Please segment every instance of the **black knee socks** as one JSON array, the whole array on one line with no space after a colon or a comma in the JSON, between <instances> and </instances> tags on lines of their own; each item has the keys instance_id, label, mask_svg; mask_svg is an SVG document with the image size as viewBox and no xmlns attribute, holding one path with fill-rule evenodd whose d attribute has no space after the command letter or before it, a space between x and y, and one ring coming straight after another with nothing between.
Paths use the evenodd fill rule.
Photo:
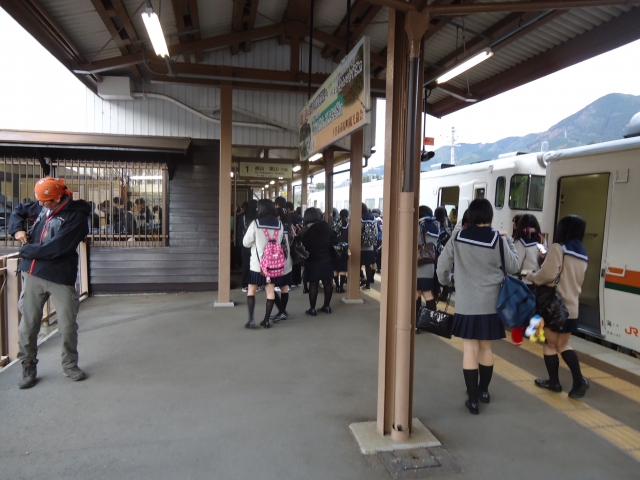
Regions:
<instances>
[{"instance_id":1,"label":"black knee socks","mask_svg":"<svg viewBox=\"0 0 640 480\"><path fill-rule=\"evenodd\" d=\"M275 304L277 305L279 309L279 313L285 313L288 302L289 297L289 293L288 292L286 293L281 293L281 304L279 305Z\"/></svg>"},{"instance_id":2,"label":"black knee socks","mask_svg":"<svg viewBox=\"0 0 640 480\"><path fill-rule=\"evenodd\" d=\"M276 300L267 299L266 306L266 311L264 319L264 323L266 323L269 321L273 308L275 301Z\"/></svg>"},{"instance_id":3,"label":"black knee socks","mask_svg":"<svg viewBox=\"0 0 640 480\"><path fill-rule=\"evenodd\" d=\"M249 315L249 322L253 322L254 318L255 300L255 296L247 296L247 303Z\"/></svg>"},{"instance_id":4,"label":"black knee socks","mask_svg":"<svg viewBox=\"0 0 640 480\"><path fill-rule=\"evenodd\" d=\"M576 352L573 350L567 350L561 353L563 359L571 371L574 385L580 385L582 382L582 378L583 378L578 358Z\"/></svg>"},{"instance_id":5,"label":"black knee socks","mask_svg":"<svg viewBox=\"0 0 640 480\"><path fill-rule=\"evenodd\" d=\"M310 282L309 285L309 296L310 308L315 310L316 306L317 298L318 294L319 284L318 282Z\"/></svg>"},{"instance_id":6,"label":"black knee socks","mask_svg":"<svg viewBox=\"0 0 640 480\"><path fill-rule=\"evenodd\" d=\"M281 312L283 311L282 304L280 296L276 291L275 294L275 298L274 302L276 307L277 307L279 312Z\"/></svg>"},{"instance_id":7,"label":"black knee socks","mask_svg":"<svg viewBox=\"0 0 640 480\"><path fill-rule=\"evenodd\" d=\"M340 275L340 283L339 285L341 289L343 289L345 282L346 284L346 279L347 279L346 275Z\"/></svg>"},{"instance_id":8,"label":"black knee socks","mask_svg":"<svg viewBox=\"0 0 640 480\"><path fill-rule=\"evenodd\" d=\"M559 359L556 353L553 355L544 355L544 360L548 373L550 382L553 384L559 384Z\"/></svg>"},{"instance_id":9,"label":"black knee socks","mask_svg":"<svg viewBox=\"0 0 640 480\"><path fill-rule=\"evenodd\" d=\"M470 370L466 369L463 369L463 373L470 403L474 404L478 404L478 386L479 370L477 369Z\"/></svg>"},{"instance_id":10,"label":"black knee socks","mask_svg":"<svg viewBox=\"0 0 640 480\"><path fill-rule=\"evenodd\" d=\"M493 365L489 366L484 366L486 365L479 364L479 384L478 388L479 392L488 392L488 388L492 377L493 369Z\"/></svg>"},{"instance_id":11,"label":"black knee socks","mask_svg":"<svg viewBox=\"0 0 640 480\"><path fill-rule=\"evenodd\" d=\"M333 289L333 285L328 282L323 284L324 286L324 302L323 306L326 307L330 306L330 302L332 297Z\"/></svg>"},{"instance_id":12,"label":"black knee socks","mask_svg":"<svg viewBox=\"0 0 640 480\"><path fill-rule=\"evenodd\" d=\"M334 275L334 279L335 287L338 288L339 286L339 279L338 275Z\"/></svg>"}]
</instances>

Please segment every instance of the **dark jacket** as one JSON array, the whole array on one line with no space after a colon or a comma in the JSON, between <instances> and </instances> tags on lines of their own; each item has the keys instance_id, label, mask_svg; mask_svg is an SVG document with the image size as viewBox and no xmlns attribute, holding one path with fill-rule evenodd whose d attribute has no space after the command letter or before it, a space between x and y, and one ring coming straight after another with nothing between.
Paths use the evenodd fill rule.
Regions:
<instances>
[{"instance_id":1,"label":"dark jacket","mask_svg":"<svg viewBox=\"0 0 640 480\"><path fill-rule=\"evenodd\" d=\"M29 236L29 243L21 247L20 252L21 260L17 268L22 271L55 283L74 286L77 278L78 258L76 250L79 244L88 234L88 217L91 213L91 206L83 200L74 201L64 196L60 208L47 218L47 211L37 201L16 206L9 219L9 233L13 235L17 232L25 230L25 222L29 219L36 218Z\"/></svg>"},{"instance_id":2,"label":"dark jacket","mask_svg":"<svg viewBox=\"0 0 640 480\"><path fill-rule=\"evenodd\" d=\"M305 226L301 233L301 241L309 253L309 258L304 262L315 264L321 263L334 260L331 253L332 245L338 243L336 234L331 229L328 223L321 221Z\"/></svg>"}]
</instances>

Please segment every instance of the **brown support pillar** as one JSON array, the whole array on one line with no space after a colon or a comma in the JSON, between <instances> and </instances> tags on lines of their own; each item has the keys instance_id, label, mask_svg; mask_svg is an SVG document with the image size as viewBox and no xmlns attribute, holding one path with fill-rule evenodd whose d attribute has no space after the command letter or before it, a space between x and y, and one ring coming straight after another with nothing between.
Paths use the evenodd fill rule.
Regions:
<instances>
[{"instance_id":1,"label":"brown support pillar","mask_svg":"<svg viewBox=\"0 0 640 480\"><path fill-rule=\"evenodd\" d=\"M422 116L418 116L415 107L421 104L421 79L419 61L421 40L429 23L429 16L415 11L407 14L390 9L389 16L387 71L384 198L385 202L385 227L383 231L382 276L381 288L378 405L377 430L382 435L391 433L393 441L406 441L411 431L413 384L415 296L417 236L416 232L419 186L415 180L419 178L419 140L416 134L419 129Z\"/></svg>"},{"instance_id":2,"label":"brown support pillar","mask_svg":"<svg viewBox=\"0 0 640 480\"><path fill-rule=\"evenodd\" d=\"M218 298L214 303L214 307L233 307L234 303L230 300L231 252L231 197L232 193L231 184L232 150L232 86L223 84L220 88L220 118L221 132L220 145L219 223L218 278Z\"/></svg>"},{"instance_id":3,"label":"brown support pillar","mask_svg":"<svg viewBox=\"0 0 640 480\"><path fill-rule=\"evenodd\" d=\"M293 180L292 179L288 179L287 182L287 197L286 195L287 202L292 202L294 201L293 192L293 188L292 184Z\"/></svg>"},{"instance_id":4,"label":"brown support pillar","mask_svg":"<svg viewBox=\"0 0 640 480\"><path fill-rule=\"evenodd\" d=\"M308 160L303 162L302 161L301 178L301 208L303 215L307 207L308 195L307 196L308 190L307 186L308 182L309 168L309 164Z\"/></svg>"},{"instance_id":5,"label":"brown support pillar","mask_svg":"<svg viewBox=\"0 0 640 480\"><path fill-rule=\"evenodd\" d=\"M351 253L348 270L349 280L347 283L347 296L342 298L345 303L364 303L360 296L360 279L359 275L360 265L361 241L362 189L362 175L363 141L364 137L363 128L351 134L350 181L349 208L350 214L349 243L349 249Z\"/></svg>"},{"instance_id":6,"label":"brown support pillar","mask_svg":"<svg viewBox=\"0 0 640 480\"><path fill-rule=\"evenodd\" d=\"M334 153L333 149L329 148L324 151L323 153L325 172L325 221L331 223L330 219L333 206L333 187Z\"/></svg>"}]
</instances>

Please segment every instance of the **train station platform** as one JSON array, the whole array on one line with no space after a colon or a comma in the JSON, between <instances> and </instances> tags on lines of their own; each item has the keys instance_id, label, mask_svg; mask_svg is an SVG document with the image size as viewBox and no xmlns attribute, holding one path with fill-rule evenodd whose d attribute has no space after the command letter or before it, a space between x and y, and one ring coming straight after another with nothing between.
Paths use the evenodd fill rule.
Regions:
<instances>
[{"instance_id":1,"label":"train station platform","mask_svg":"<svg viewBox=\"0 0 640 480\"><path fill-rule=\"evenodd\" d=\"M302 312L309 307L301 289L292 290L288 310L292 316L268 330L247 331L245 298L239 289L231 292L236 308L213 309L211 293L92 297L82 304L80 315L80 364L89 378L76 384L63 376L59 364L60 338L56 333L40 347L37 385L30 390L18 390L20 366L16 364L0 372L0 478L59 479L393 479L380 455L362 455L348 425L376 419L379 308L376 283L362 305L345 305L335 293L332 314L309 317ZM533 378L546 375L540 348L530 344L518 349L507 341L495 342L496 365L489 405L482 404L480 416L471 416L464 406L461 342L423 334L416 337L414 415L432 431L455 468L430 467L411 471L405 478L526 479L553 478L578 479L636 479L640 470L640 382L633 358L621 356L617 366L601 356L615 353L589 344L579 356L592 386L583 400L569 400L566 393L571 381L567 368L560 369L565 393L556 394L535 388ZM264 293L257 294L256 317L264 313Z\"/></svg>"}]
</instances>

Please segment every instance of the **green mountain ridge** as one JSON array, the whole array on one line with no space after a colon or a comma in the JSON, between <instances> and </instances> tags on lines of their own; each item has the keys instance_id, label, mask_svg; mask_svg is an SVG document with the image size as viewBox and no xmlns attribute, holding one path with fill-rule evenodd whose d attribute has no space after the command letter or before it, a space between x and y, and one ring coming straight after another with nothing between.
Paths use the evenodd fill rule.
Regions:
<instances>
[{"instance_id":1,"label":"green mountain ridge","mask_svg":"<svg viewBox=\"0 0 640 480\"><path fill-rule=\"evenodd\" d=\"M508 137L493 143L481 144L461 144L456 150L456 165L463 165L497 158L500 154L518 151L527 153L540 151L543 142L547 141L549 145L548 150L556 150L620 139L626 134L629 122L633 116L640 111L640 96L612 93L600 98L574 114L564 119L544 132L538 133L533 133L520 137ZM434 164L450 162L450 146L438 148L432 160L422 165L422 170L427 170Z\"/></svg>"}]
</instances>

